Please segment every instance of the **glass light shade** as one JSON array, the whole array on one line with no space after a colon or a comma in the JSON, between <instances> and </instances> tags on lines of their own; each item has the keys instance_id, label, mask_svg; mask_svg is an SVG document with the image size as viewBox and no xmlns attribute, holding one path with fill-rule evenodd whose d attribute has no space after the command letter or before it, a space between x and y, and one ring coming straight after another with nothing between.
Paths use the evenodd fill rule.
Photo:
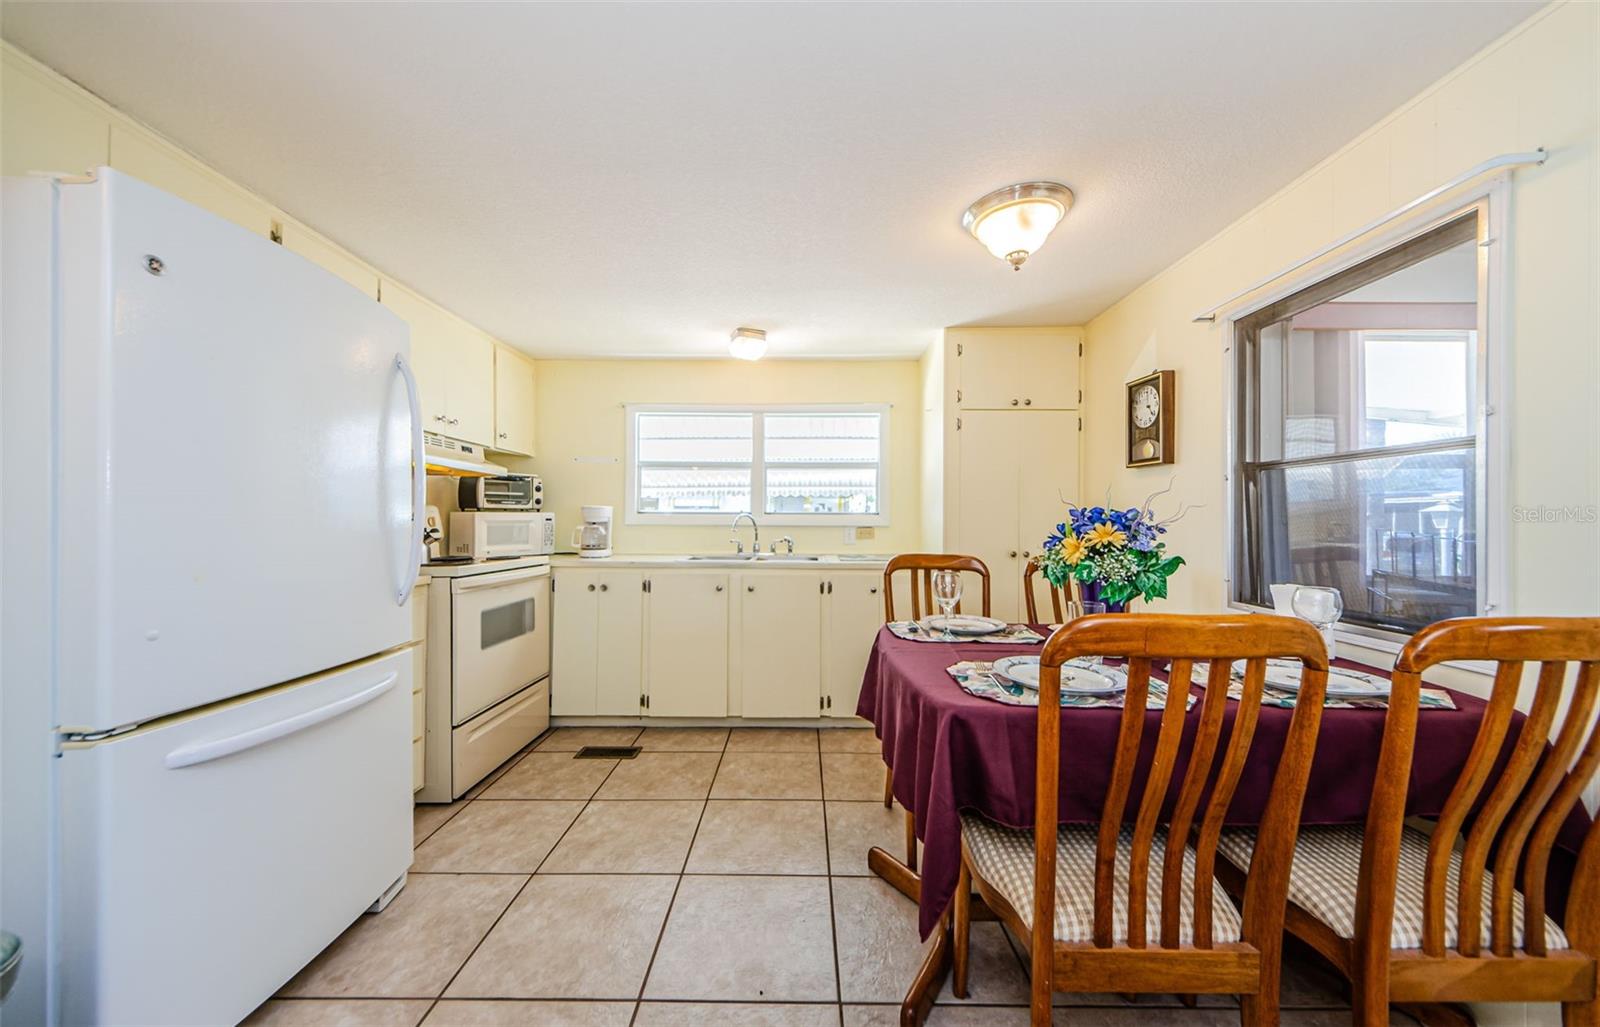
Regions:
<instances>
[{"instance_id":1,"label":"glass light shade","mask_svg":"<svg viewBox=\"0 0 1600 1027\"><path fill-rule=\"evenodd\" d=\"M766 335L764 331L753 329L741 328L735 330L730 338L729 351L734 358L755 362L763 357L767 349Z\"/></svg>"},{"instance_id":2,"label":"glass light shade","mask_svg":"<svg viewBox=\"0 0 1600 1027\"><path fill-rule=\"evenodd\" d=\"M997 258L1008 261L1016 269L1042 245L1070 208L1074 196L1069 189L1056 183L1036 182L1009 186L991 193L970 206L963 217L963 225Z\"/></svg>"}]
</instances>

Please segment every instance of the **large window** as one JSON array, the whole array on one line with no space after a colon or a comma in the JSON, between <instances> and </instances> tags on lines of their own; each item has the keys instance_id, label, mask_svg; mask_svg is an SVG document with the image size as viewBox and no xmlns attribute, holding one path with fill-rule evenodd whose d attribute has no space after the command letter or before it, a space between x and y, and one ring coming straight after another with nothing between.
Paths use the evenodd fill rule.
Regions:
<instances>
[{"instance_id":1,"label":"large window","mask_svg":"<svg viewBox=\"0 0 1600 1027\"><path fill-rule=\"evenodd\" d=\"M1476 208L1435 229L1235 321L1234 602L1269 606L1271 583L1319 584L1341 590L1346 620L1377 629L1410 632L1441 618L1478 613L1480 553L1480 264L1481 208Z\"/></svg>"},{"instance_id":2,"label":"large window","mask_svg":"<svg viewBox=\"0 0 1600 1027\"><path fill-rule=\"evenodd\" d=\"M724 523L743 511L775 524L833 523L844 525L886 524L888 500L885 468L888 410L881 406L680 407L628 406L629 523Z\"/></svg>"}]
</instances>

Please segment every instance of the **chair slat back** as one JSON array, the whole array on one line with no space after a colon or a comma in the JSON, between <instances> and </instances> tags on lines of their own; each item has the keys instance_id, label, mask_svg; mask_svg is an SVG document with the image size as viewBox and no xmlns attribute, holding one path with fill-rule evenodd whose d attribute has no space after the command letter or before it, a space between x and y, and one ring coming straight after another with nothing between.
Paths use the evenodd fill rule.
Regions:
<instances>
[{"instance_id":1,"label":"chair slat back","mask_svg":"<svg viewBox=\"0 0 1600 1027\"><path fill-rule=\"evenodd\" d=\"M1459 847L1461 868L1455 896L1458 923L1457 954L1469 958L1482 956L1484 920L1488 918L1490 950L1497 958L1516 955L1514 893L1520 868L1526 897L1523 955L1546 956L1546 885L1550 855L1558 831L1600 766L1600 726L1593 717L1600 694L1600 618L1462 618L1433 624L1412 638L1397 659L1380 761L1366 828L1357 911L1357 962L1381 973L1387 962L1407 787L1413 755L1422 673L1443 662L1467 660L1495 662L1496 670L1485 712L1471 750L1430 836L1424 883L1422 948L1425 956L1444 957L1448 875L1453 852ZM1592 829L1583 849L1568 906L1569 940L1600 944L1600 882L1600 833ZM1513 738L1511 729L1527 663L1540 665L1526 714ZM1482 881L1490 870L1495 882L1485 910ZM1566 684L1569 664L1577 665L1570 690Z\"/></svg>"},{"instance_id":2,"label":"chair slat back","mask_svg":"<svg viewBox=\"0 0 1600 1027\"><path fill-rule=\"evenodd\" d=\"M893 580L895 574L904 571L909 572L912 620L922 619L924 610L930 614L937 612L937 605L934 600L932 584L934 572L941 570L951 570L976 574L981 578L981 614L986 617L991 615L991 589L990 572L982 560L973 556L949 554L911 553L894 556L885 569L883 585L886 621L895 621ZM960 612L963 606L958 602L953 610Z\"/></svg>"},{"instance_id":3,"label":"chair slat back","mask_svg":"<svg viewBox=\"0 0 1600 1027\"><path fill-rule=\"evenodd\" d=\"M1024 569L1023 584L1027 621L1031 624L1045 623L1040 617L1037 609L1034 582L1035 576L1041 572L1041 565L1037 559L1031 557ZM1068 591L1069 586L1057 586L1046 581L1050 596L1053 614L1052 623L1063 623L1066 619L1066 611L1070 598Z\"/></svg>"},{"instance_id":4,"label":"chair slat back","mask_svg":"<svg viewBox=\"0 0 1600 1027\"><path fill-rule=\"evenodd\" d=\"M1237 788L1255 733L1268 657L1299 659L1304 666L1303 683L1259 833L1245 898L1246 941L1275 944L1281 927L1296 828L1322 711L1328 660L1319 634L1302 620L1270 616L1202 616L1109 614L1079 618L1058 629L1047 642L1042 658L1036 774L1034 943L1049 945L1054 917L1056 833L1043 827L1058 822L1060 708L1060 667L1074 655L1099 655L1127 660L1128 683L1111 777L1097 837L1092 940L1097 947L1149 948L1146 926L1153 849L1159 827L1166 826L1166 850L1158 871L1161 903L1159 947L1180 947L1184 853L1193 838L1196 867L1193 883L1194 947L1213 947L1213 873L1224 817ZM1154 662L1169 660L1168 680L1150 767L1137 797L1133 794L1148 718L1146 707ZM1132 804L1133 822L1127 874L1127 938L1116 938L1114 924L1118 850ZM1194 735L1186 741L1187 699L1196 664L1206 665L1207 685ZM1222 744L1232 663L1247 660L1245 680L1225 749ZM1171 796L1175 767L1187 752L1188 762L1175 796Z\"/></svg>"}]
</instances>

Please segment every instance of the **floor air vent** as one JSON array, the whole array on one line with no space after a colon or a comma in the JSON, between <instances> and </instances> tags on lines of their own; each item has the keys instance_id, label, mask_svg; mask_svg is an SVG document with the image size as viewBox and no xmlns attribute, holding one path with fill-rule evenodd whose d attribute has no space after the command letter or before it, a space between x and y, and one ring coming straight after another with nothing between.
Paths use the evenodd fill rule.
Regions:
<instances>
[{"instance_id":1,"label":"floor air vent","mask_svg":"<svg viewBox=\"0 0 1600 1027\"><path fill-rule=\"evenodd\" d=\"M576 753L574 758L581 759L634 759L640 752L640 746L584 746Z\"/></svg>"}]
</instances>

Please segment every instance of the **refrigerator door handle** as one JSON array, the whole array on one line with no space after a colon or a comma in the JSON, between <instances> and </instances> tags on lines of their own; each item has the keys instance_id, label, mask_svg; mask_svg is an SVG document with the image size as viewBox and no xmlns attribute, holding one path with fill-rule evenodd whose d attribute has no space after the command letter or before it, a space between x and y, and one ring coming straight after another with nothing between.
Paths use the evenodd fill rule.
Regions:
<instances>
[{"instance_id":1,"label":"refrigerator door handle","mask_svg":"<svg viewBox=\"0 0 1600 1027\"><path fill-rule=\"evenodd\" d=\"M395 365L405 382L410 413L411 428L413 492L412 517L407 529L410 533L407 546L409 573L397 592L397 605L404 606L408 601L420 575L420 568L424 555L421 527L422 515L426 501L425 495L426 475L422 419L418 386L413 372L403 354L396 354Z\"/></svg>"},{"instance_id":2,"label":"refrigerator door handle","mask_svg":"<svg viewBox=\"0 0 1600 1027\"><path fill-rule=\"evenodd\" d=\"M299 732L354 710L378 698L393 687L398 677L397 672L390 672L384 678L360 691L317 708L230 736L180 747L167 754L163 763L169 769L178 769L221 759Z\"/></svg>"}]
</instances>

